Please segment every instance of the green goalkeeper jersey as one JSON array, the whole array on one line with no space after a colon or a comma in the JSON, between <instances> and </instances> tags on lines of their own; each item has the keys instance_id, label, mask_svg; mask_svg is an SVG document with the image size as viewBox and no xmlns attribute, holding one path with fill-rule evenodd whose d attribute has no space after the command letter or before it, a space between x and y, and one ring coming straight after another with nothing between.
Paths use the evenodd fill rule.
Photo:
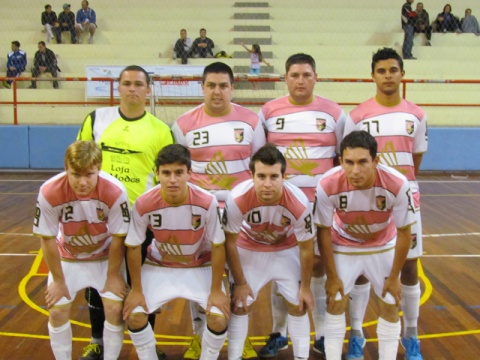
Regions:
<instances>
[{"instance_id":1,"label":"green goalkeeper jersey","mask_svg":"<svg viewBox=\"0 0 480 360\"><path fill-rule=\"evenodd\" d=\"M133 204L137 197L153 186L155 182L155 167L154 163L159 151L165 146L174 143L170 128L162 121L146 111L140 118L130 119L121 114L119 107L110 107L95 110L86 117L78 135L78 140L93 140L101 147L103 159L102 169L115 177L123 183L127 190L130 203Z\"/></svg>"}]
</instances>

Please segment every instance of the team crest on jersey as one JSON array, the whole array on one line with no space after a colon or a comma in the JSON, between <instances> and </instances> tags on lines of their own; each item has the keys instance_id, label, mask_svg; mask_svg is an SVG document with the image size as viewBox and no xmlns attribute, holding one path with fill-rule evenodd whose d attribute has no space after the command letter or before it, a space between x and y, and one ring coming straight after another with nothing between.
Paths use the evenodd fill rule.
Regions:
<instances>
[{"instance_id":1,"label":"team crest on jersey","mask_svg":"<svg viewBox=\"0 0 480 360\"><path fill-rule=\"evenodd\" d=\"M291 224L291 220L287 217L283 215L282 214L281 222L281 226L286 227L286 226L290 226Z\"/></svg>"},{"instance_id":2,"label":"team crest on jersey","mask_svg":"<svg viewBox=\"0 0 480 360\"><path fill-rule=\"evenodd\" d=\"M379 210L384 210L386 207L386 197L384 196L376 196L376 205Z\"/></svg>"},{"instance_id":3,"label":"team crest on jersey","mask_svg":"<svg viewBox=\"0 0 480 360\"><path fill-rule=\"evenodd\" d=\"M99 221L103 221L105 220L105 216L102 208L96 208L97 217Z\"/></svg>"},{"instance_id":4,"label":"team crest on jersey","mask_svg":"<svg viewBox=\"0 0 480 360\"><path fill-rule=\"evenodd\" d=\"M239 143L243 142L244 138L244 129L234 129L235 142Z\"/></svg>"},{"instance_id":5,"label":"team crest on jersey","mask_svg":"<svg viewBox=\"0 0 480 360\"><path fill-rule=\"evenodd\" d=\"M414 130L414 122L412 121L408 121L407 119L405 126L406 124L406 131L408 135L409 133L409 135L413 134Z\"/></svg>"},{"instance_id":6,"label":"team crest on jersey","mask_svg":"<svg viewBox=\"0 0 480 360\"><path fill-rule=\"evenodd\" d=\"M199 228L201 224L201 215L194 215L193 213L192 218L192 226L194 230L195 230Z\"/></svg>"},{"instance_id":7,"label":"team crest on jersey","mask_svg":"<svg viewBox=\"0 0 480 360\"><path fill-rule=\"evenodd\" d=\"M323 131L326 127L326 119L318 118L316 120L316 126L319 131Z\"/></svg>"}]
</instances>

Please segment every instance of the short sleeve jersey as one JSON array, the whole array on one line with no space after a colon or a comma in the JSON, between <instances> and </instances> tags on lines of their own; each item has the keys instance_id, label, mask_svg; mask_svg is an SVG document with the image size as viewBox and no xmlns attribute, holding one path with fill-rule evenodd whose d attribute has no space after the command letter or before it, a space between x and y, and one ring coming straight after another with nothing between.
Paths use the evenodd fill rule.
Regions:
<instances>
[{"instance_id":1,"label":"short sleeve jersey","mask_svg":"<svg viewBox=\"0 0 480 360\"><path fill-rule=\"evenodd\" d=\"M67 174L63 172L47 181L41 186L37 200L37 206L33 229L35 235L43 237L56 237L57 244L61 258L72 261L93 260L107 258L112 235L123 236L127 235L130 219L129 205L126 191L121 182L105 172L100 171L96 189L86 198L79 198L73 191L68 182Z\"/></svg>"},{"instance_id":2,"label":"short sleeve jersey","mask_svg":"<svg viewBox=\"0 0 480 360\"><path fill-rule=\"evenodd\" d=\"M239 183L250 178L249 165L251 155L266 143L265 133L257 114L248 109L232 103L231 113L221 117L213 117L205 113L203 104L195 108L178 118L171 128L176 142L190 149L192 161L192 169L191 182L209 191L216 196L221 207L224 203L230 190Z\"/></svg>"},{"instance_id":3,"label":"short sleeve jersey","mask_svg":"<svg viewBox=\"0 0 480 360\"><path fill-rule=\"evenodd\" d=\"M358 247L379 246L385 245L396 237L396 228L401 228L413 224L415 211L413 205L413 201L408 180L396 170L378 163L375 181L371 188L359 190L349 184L345 173L341 167L335 167L324 175L317 186L316 195L316 204L314 212L314 220L316 225L324 227L333 227L332 240L337 245Z\"/></svg>"},{"instance_id":4,"label":"short sleeve jersey","mask_svg":"<svg viewBox=\"0 0 480 360\"><path fill-rule=\"evenodd\" d=\"M226 202L222 220L226 233L239 234L237 241L238 246L250 250L262 252L270 252L283 250L296 246L298 242L307 241L314 237L312 221L311 204L303 192L297 187L285 181L283 185L282 197L276 205L265 205L258 200L252 180L247 180L233 189Z\"/></svg>"},{"instance_id":5,"label":"short sleeve jersey","mask_svg":"<svg viewBox=\"0 0 480 360\"><path fill-rule=\"evenodd\" d=\"M287 180L302 189L313 204L315 193L315 189L321 175L334 166L334 159L338 151L343 135L343 131L346 115L337 103L315 95L313 102L306 105L294 105L290 103L288 95L268 102L262 106L259 115L267 131L267 141L275 144L284 155L287 161Z\"/></svg>"},{"instance_id":6,"label":"short sleeve jersey","mask_svg":"<svg viewBox=\"0 0 480 360\"><path fill-rule=\"evenodd\" d=\"M393 167L408 178L418 208L419 205L419 189L414 170L413 154L418 154L426 152L428 147L427 124L427 118L425 112L418 106L406 100L402 99L401 103L393 107L386 107L381 105L373 98L361 104L349 113L345 126L344 137L353 131L359 130L363 130L368 132L375 137L378 144L378 151L380 159L380 163Z\"/></svg>"},{"instance_id":7,"label":"short sleeve jersey","mask_svg":"<svg viewBox=\"0 0 480 360\"><path fill-rule=\"evenodd\" d=\"M147 227L153 232L154 238L148 250L148 259L163 266L174 267L196 267L211 264L211 247L224 243L225 237L221 227L218 212L218 204L215 197L206 191L192 184L188 184L188 196L183 204L175 206L169 204L163 199L161 185L157 185L138 198L134 205L132 213L132 224L125 242L127 246L137 246L143 243Z\"/></svg>"},{"instance_id":8,"label":"short sleeve jersey","mask_svg":"<svg viewBox=\"0 0 480 360\"><path fill-rule=\"evenodd\" d=\"M102 169L115 177L123 183L127 189L130 205L143 193L154 185L154 163L159 151L165 146L174 143L169 126L146 111L140 118L130 119L121 114L119 107L99 108L87 116L78 135L78 140L93 140L101 146L103 156Z\"/></svg>"}]
</instances>

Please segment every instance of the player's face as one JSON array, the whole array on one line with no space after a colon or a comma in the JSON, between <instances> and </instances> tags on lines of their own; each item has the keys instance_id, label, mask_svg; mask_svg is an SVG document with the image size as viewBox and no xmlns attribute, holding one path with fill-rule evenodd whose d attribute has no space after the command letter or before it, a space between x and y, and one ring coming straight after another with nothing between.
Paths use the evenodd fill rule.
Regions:
<instances>
[{"instance_id":1,"label":"player's face","mask_svg":"<svg viewBox=\"0 0 480 360\"><path fill-rule=\"evenodd\" d=\"M190 178L190 172L185 164L174 163L170 164L161 165L157 171L157 177L161 185L163 198L170 204L174 205L184 201L188 193L188 188L187 183Z\"/></svg>"},{"instance_id":2,"label":"player's face","mask_svg":"<svg viewBox=\"0 0 480 360\"><path fill-rule=\"evenodd\" d=\"M317 75L314 71L310 64L294 64L290 66L290 67L285 77L285 80L288 88L290 99L296 104L304 104L309 103L312 99L314 88L316 83Z\"/></svg>"},{"instance_id":3,"label":"player's face","mask_svg":"<svg viewBox=\"0 0 480 360\"><path fill-rule=\"evenodd\" d=\"M204 97L205 110L209 115L216 116L223 116L230 112L231 106L230 102L233 94L233 84L231 84L229 75L226 73L208 73L202 86Z\"/></svg>"},{"instance_id":4,"label":"player's face","mask_svg":"<svg viewBox=\"0 0 480 360\"><path fill-rule=\"evenodd\" d=\"M346 148L340 160L341 165L345 172L349 183L351 185L358 189L366 189L371 187L374 182L376 174L376 167L380 158L372 159L369 150L362 148Z\"/></svg>"},{"instance_id":5,"label":"player's face","mask_svg":"<svg viewBox=\"0 0 480 360\"><path fill-rule=\"evenodd\" d=\"M181 31L180 34L181 39L186 39L187 36L187 32L185 31Z\"/></svg>"},{"instance_id":6,"label":"player's face","mask_svg":"<svg viewBox=\"0 0 480 360\"><path fill-rule=\"evenodd\" d=\"M120 80L118 88L118 91L120 95L121 103L128 106L130 105L137 106L144 105L146 97L150 94L150 88L148 85L145 74L141 71L124 71Z\"/></svg>"},{"instance_id":7,"label":"player's face","mask_svg":"<svg viewBox=\"0 0 480 360\"><path fill-rule=\"evenodd\" d=\"M281 164L269 165L264 164L259 161L255 163L255 173L253 177L254 186L257 198L264 204L268 205L277 203L280 198L281 198L283 189L283 183L284 177L281 172Z\"/></svg>"},{"instance_id":8,"label":"player's face","mask_svg":"<svg viewBox=\"0 0 480 360\"><path fill-rule=\"evenodd\" d=\"M372 78L375 82L377 86L377 91L385 95L392 95L399 92L399 88L405 72L401 70L398 60L394 59L388 59L379 61L375 64L374 71L372 74Z\"/></svg>"},{"instance_id":9,"label":"player's face","mask_svg":"<svg viewBox=\"0 0 480 360\"><path fill-rule=\"evenodd\" d=\"M67 166L66 170L69 184L72 189L77 196L81 197L85 197L91 194L95 189L97 185L100 168L94 165L89 168L81 171L77 171L72 168Z\"/></svg>"}]
</instances>

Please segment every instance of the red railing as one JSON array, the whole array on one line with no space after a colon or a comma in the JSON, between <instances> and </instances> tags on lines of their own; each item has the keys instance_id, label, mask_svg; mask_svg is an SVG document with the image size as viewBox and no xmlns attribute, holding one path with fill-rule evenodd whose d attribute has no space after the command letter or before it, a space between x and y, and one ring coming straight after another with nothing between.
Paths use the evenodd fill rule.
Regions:
<instances>
[{"instance_id":1,"label":"red railing","mask_svg":"<svg viewBox=\"0 0 480 360\"><path fill-rule=\"evenodd\" d=\"M51 82L54 78L42 78L20 77L14 78L0 77L0 81L9 80L13 81L12 85L13 97L13 101L0 101L0 105L12 105L13 109L13 123L18 126L18 105L104 105L113 106L120 102L114 98L114 82L119 79L106 77L60 77L55 79L59 81L96 81L109 82L110 86L110 94L108 100L82 101L18 101L18 93L17 82L34 80ZM406 99L407 91L407 84L480 84L480 80L416 79L404 79L402 82L402 97ZM245 75L235 77L235 82L283 82L284 78L280 76L274 77L250 77ZM179 99L159 100L154 101L158 105L197 105L202 102L197 100L177 98ZM374 81L369 78L364 79L354 78L319 78L317 82L361 83L371 83ZM201 76L153 76L152 81L197 81L201 80ZM420 106L445 107L480 107L480 103L419 103ZM265 101L236 101L242 105L262 105ZM340 105L354 106L360 104L357 102L339 102ZM146 105L151 102L147 98Z\"/></svg>"}]
</instances>

